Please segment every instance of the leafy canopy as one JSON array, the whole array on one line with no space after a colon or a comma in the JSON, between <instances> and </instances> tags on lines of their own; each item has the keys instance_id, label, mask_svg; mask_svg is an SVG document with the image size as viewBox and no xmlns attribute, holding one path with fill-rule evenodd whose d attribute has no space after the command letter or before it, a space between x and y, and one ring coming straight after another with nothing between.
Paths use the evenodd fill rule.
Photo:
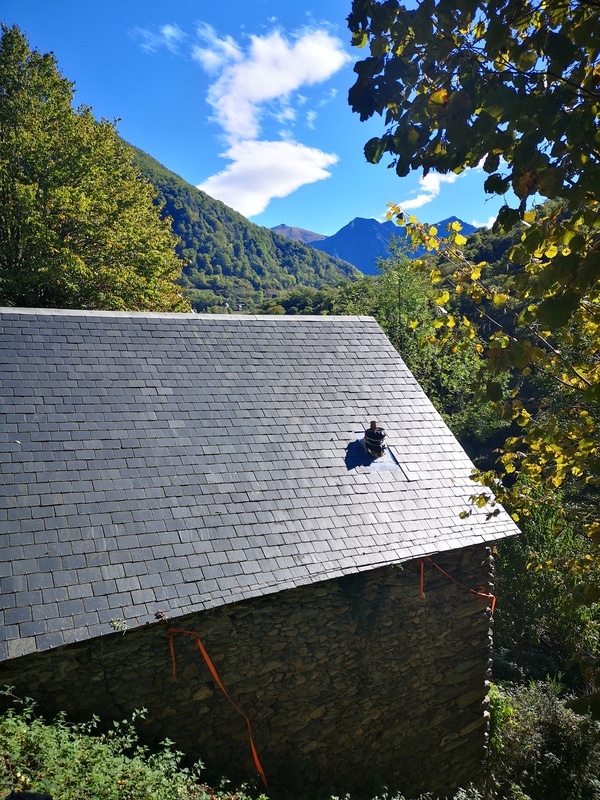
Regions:
<instances>
[{"instance_id":1,"label":"leafy canopy","mask_svg":"<svg viewBox=\"0 0 600 800\"><path fill-rule=\"evenodd\" d=\"M26 37L15 27L2 26L0 42L0 305L145 310L186 310L190 308L175 283L183 267L175 252L176 239L154 202L154 190L133 165L131 151L117 136L114 125L105 120L97 123L88 107L72 110L73 84L60 75L53 55L30 50Z\"/></svg>"},{"instance_id":2,"label":"leafy canopy","mask_svg":"<svg viewBox=\"0 0 600 800\"><path fill-rule=\"evenodd\" d=\"M415 169L457 173L482 165L487 193L503 195L511 188L516 198L513 208L505 203L494 226L499 233L519 226L519 240L510 252L510 271L501 290L482 281L482 266L469 263L461 250L466 240L456 229L443 244L436 233L392 205L391 217L408 227L412 237L432 251L441 250L456 269L449 277L433 272L443 298L467 294L480 314L481 347L488 360L481 381L488 399L498 402L500 412L515 421L516 433L505 446L497 472L479 476L516 510L527 513L527 492L518 481L498 483L498 477L525 475L537 498L542 487L551 494L562 486L590 536L600 539L600 518L596 496L600 470L600 438L597 402L600 397L600 202L600 33L597 2L566 0L426 0L408 11L395 0L354 0L348 21L355 46L369 45L370 54L355 65L357 79L349 94L350 105L365 119L380 113L386 129L364 147L367 160L377 163L388 153L400 178ZM525 391L535 381L557 387L545 403ZM512 375L512 393L504 404L498 377L505 373Z\"/></svg>"}]
</instances>

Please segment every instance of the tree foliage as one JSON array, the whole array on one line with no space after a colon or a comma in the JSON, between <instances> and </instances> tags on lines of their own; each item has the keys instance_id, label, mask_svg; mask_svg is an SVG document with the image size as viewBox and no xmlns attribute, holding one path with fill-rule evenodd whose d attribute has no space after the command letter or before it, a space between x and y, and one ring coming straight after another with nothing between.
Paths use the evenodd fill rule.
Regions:
<instances>
[{"instance_id":1,"label":"tree foliage","mask_svg":"<svg viewBox=\"0 0 600 800\"><path fill-rule=\"evenodd\" d=\"M560 495L554 506L539 504L523 522L523 535L499 543L495 557L497 577L496 588L498 603L494 621L494 644L501 657L506 653L517 669L506 674L498 661L498 674L502 677L545 679L549 673L559 677L573 689L587 693L596 689L600 659L600 608L597 591L598 579L597 568L582 575L558 566L586 556L585 543L574 525L567 525L555 533L555 523L561 501ZM587 603L579 602L582 596L586 597Z\"/></svg>"},{"instance_id":2,"label":"tree foliage","mask_svg":"<svg viewBox=\"0 0 600 800\"><path fill-rule=\"evenodd\" d=\"M505 445L497 471L479 476L516 512L528 513L528 499L537 500L541 487L551 495L562 487L566 502L596 544L600 539L597 491L600 481L600 421L597 404L600 397L600 226L598 213L600 186L600 44L597 2L566 0L426 0L408 11L395 0L354 0L348 21L356 46L369 44L370 54L354 67L359 78L349 92L350 103L363 119L381 113L386 131L366 144L366 159L377 163L387 153L400 177L415 169L459 172L481 165L487 176L484 187L491 194L515 193L514 208L505 203L494 226L499 233L520 226L518 241L509 252L510 269L502 288L486 284L480 264L472 264L461 250L466 241L457 228L445 242L431 229L392 205L391 217L408 227L414 242L442 252L455 269L448 275L433 271L442 296L467 295L480 313L481 347L486 356L486 369L482 375L483 391L518 428ZM512 393L504 404L498 377L510 373ZM548 389L548 400L528 392L535 380ZM526 475L526 486L514 477Z\"/></svg>"},{"instance_id":3,"label":"tree foliage","mask_svg":"<svg viewBox=\"0 0 600 800\"><path fill-rule=\"evenodd\" d=\"M600 723L574 712L561 694L561 688L559 684L538 682L504 689L492 685L490 693L491 715L490 758L488 764L488 790L485 797L507 800L592 800L598 797L600 785Z\"/></svg>"},{"instance_id":4,"label":"tree foliage","mask_svg":"<svg viewBox=\"0 0 600 800\"><path fill-rule=\"evenodd\" d=\"M0 304L25 306L146 310L187 310L189 306L175 283L183 266L175 252L176 239L154 203L154 190L133 165L131 151L117 136L114 125L105 120L97 122L89 108L72 109L73 84L60 74L53 55L30 50L26 37L15 27L2 26L0 45Z\"/></svg>"}]
</instances>

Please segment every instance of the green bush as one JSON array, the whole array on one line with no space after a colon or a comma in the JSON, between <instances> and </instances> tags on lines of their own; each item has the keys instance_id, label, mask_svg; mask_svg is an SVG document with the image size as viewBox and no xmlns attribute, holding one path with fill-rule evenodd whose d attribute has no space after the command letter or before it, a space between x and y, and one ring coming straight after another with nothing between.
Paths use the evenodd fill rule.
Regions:
<instances>
[{"instance_id":1,"label":"green bush","mask_svg":"<svg viewBox=\"0 0 600 800\"><path fill-rule=\"evenodd\" d=\"M146 712L138 712L129 720L114 722L108 732L100 732L99 720L95 718L90 723L71 725L60 714L52 723L37 718L32 701L13 699L13 707L0 717L0 798L14 790L51 794L57 800L250 800L246 787L236 791L214 790L200 780L200 763L191 768L182 767L182 756L167 739L158 750L151 750L139 742L133 723ZM575 713L560 695L558 684L537 682L527 686L491 687L490 780L485 798L501 800L600 800L600 723ZM300 782L294 793L295 798L329 797L326 793L310 790ZM460 789L452 800L482 800L482 795L473 789ZM402 795L390 793L373 800L406 800ZM418 800L436 800L430 794ZM264 794L257 800L267 800Z\"/></svg>"},{"instance_id":2,"label":"green bush","mask_svg":"<svg viewBox=\"0 0 600 800\"><path fill-rule=\"evenodd\" d=\"M166 740L156 752L139 743L134 726L135 717L143 717L145 712L139 711L129 720L114 723L107 733L98 733L98 718L84 724L70 725L61 714L50 724L35 716L33 701L15 699L12 708L0 717L0 796L5 797L11 790L47 793L61 800L207 800L215 793L199 781L200 763L191 769L181 766L182 754L172 748L172 742Z\"/></svg>"},{"instance_id":3,"label":"green bush","mask_svg":"<svg viewBox=\"0 0 600 800\"><path fill-rule=\"evenodd\" d=\"M504 800L597 800L600 796L600 724L587 717L574 713L560 696L558 684L538 682L504 689L494 686L491 691L490 796Z\"/></svg>"},{"instance_id":4,"label":"green bush","mask_svg":"<svg viewBox=\"0 0 600 800\"><path fill-rule=\"evenodd\" d=\"M69 724L61 714L51 724L36 716L33 701L14 698L8 688L0 692L13 700L12 708L0 717L0 797L5 797L12 790L51 794L55 800L251 800L247 786L230 791L211 788L200 781L201 763L187 769L181 765L183 754L173 749L170 741L165 741L157 752L139 743L134 725L136 718L144 717L145 711L137 711L130 720L114 723L107 733L99 733L99 719L83 724ZM300 782L293 797L313 800L318 796L338 800L325 792L316 792ZM481 800L481 795L473 790L459 790L453 800ZM372 800L406 800L402 795L390 793L384 797L377 797ZM430 794L417 800L436 800ZM264 794L259 794L256 800L268 800ZM342 800L352 800L349 795Z\"/></svg>"}]
</instances>

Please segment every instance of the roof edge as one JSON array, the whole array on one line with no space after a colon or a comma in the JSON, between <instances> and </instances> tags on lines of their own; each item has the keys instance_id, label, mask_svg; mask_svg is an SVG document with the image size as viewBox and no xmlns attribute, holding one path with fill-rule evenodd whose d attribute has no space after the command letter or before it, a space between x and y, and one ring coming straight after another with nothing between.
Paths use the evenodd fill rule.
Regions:
<instances>
[{"instance_id":1,"label":"roof edge","mask_svg":"<svg viewBox=\"0 0 600 800\"><path fill-rule=\"evenodd\" d=\"M230 313L224 314L185 312L161 312L137 311L99 310L42 308L0 307L0 314L52 316L99 317L168 319L206 319L239 320L302 321L363 320L374 320L374 317L367 315L312 315L250 314Z\"/></svg>"}]
</instances>

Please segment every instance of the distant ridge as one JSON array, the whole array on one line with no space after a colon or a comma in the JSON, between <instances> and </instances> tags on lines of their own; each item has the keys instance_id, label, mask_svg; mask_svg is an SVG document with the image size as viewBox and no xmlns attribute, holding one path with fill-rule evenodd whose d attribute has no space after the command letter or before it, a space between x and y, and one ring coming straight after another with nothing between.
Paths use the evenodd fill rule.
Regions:
<instances>
[{"instance_id":1,"label":"distant ridge","mask_svg":"<svg viewBox=\"0 0 600 800\"><path fill-rule=\"evenodd\" d=\"M325 235L313 232L302 228L289 226L284 224L280 224L270 229L274 232L283 236L287 239L300 242L304 244L312 244L318 241L324 240L327 238Z\"/></svg>"},{"instance_id":2,"label":"distant ridge","mask_svg":"<svg viewBox=\"0 0 600 800\"><path fill-rule=\"evenodd\" d=\"M404 229L391 222L381 222L372 218L368 219L357 217L334 234L328 237L298 228L282 224L270 230L292 239L301 231L305 238L295 240L300 241L326 253L333 257L351 263L365 274L374 275L378 273L378 260L388 258L391 238L401 239L405 237ZM452 216L434 224L442 238L447 235L447 226L457 220L462 226L462 235L469 236L478 229L455 216ZM421 250L406 252L409 257L421 256Z\"/></svg>"}]
</instances>

